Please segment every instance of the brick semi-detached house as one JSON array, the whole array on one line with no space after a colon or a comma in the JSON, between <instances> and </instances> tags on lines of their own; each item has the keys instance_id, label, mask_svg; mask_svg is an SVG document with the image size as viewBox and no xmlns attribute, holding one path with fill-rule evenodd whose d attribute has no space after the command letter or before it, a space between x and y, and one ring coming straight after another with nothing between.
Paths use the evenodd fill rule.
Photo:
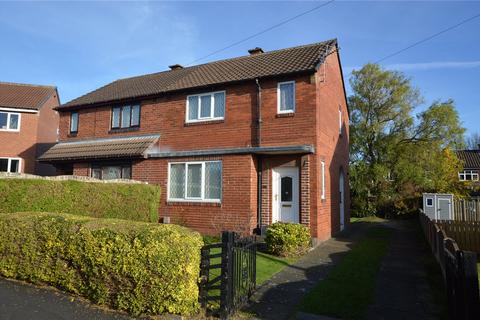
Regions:
<instances>
[{"instance_id":1,"label":"brick semi-detached house","mask_svg":"<svg viewBox=\"0 0 480 320\"><path fill-rule=\"evenodd\" d=\"M53 166L36 162L36 158L57 142L57 131L59 120L58 114L53 108L59 105L59 99L56 87L24 84L0 82L0 172L24 173L44 175L53 175L57 172Z\"/></svg>"},{"instance_id":2,"label":"brick semi-detached house","mask_svg":"<svg viewBox=\"0 0 480 320\"><path fill-rule=\"evenodd\" d=\"M248 50L250 55L188 67L173 64L168 71L118 80L58 107L60 115L60 141L40 158L44 162L52 163L63 173L96 177L101 179L130 178L160 185L162 189L159 221L186 225L204 233L216 233L222 229L233 229L247 233L264 230L266 226L277 221L300 223L309 227L313 238L322 241L345 227L349 220L349 186L348 182L349 118L337 42L331 41L267 52L259 48Z\"/></svg>"}]
</instances>

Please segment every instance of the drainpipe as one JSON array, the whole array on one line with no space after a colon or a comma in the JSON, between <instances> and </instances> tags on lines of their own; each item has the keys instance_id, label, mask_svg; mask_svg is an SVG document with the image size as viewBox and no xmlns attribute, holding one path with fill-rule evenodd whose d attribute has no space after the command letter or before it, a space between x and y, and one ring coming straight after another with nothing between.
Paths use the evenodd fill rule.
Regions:
<instances>
[{"instance_id":1,"label":"drainpipe","mask_svg":"<svg viewBox=\"0 0 480 320\"><path fill-rule=\"evenodd\" d=\"M262 224L262 156L257 154L257 228L256 233L261 236ZM261 116L261 91L262 89L259 82L259 78L256 78L257 92L257 97L256 101L257 105L257 135L256 140L257 147L261 147L261 125L262 121Z\"/></svg>"}]
</instances>

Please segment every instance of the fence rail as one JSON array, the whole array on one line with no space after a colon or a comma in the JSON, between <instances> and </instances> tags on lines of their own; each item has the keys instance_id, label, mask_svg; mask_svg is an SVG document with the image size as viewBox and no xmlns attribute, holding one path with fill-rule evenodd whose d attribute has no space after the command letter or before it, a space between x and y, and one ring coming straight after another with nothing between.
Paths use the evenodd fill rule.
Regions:
<instances>
[{"instance_id":1,"label":"fence rail","mask_svg":"<svg viewBox=\"0 0 480 320\"><path fill-rule=\"evenodd\" d=\"M432 220L424 214L420 214L420 223L426 239L430 246L435 257L441 268L447 291L449 314L450 319L480 319L480 307L479 288L477 266L477 257L475 253L461 250L454 239L447 237L447 234L438 223Z\"/></svg>"},{"instance_id":2,"label":"fence rail","mask_svg":"<svg viewBox=\"0 0 480 320\"><path fill-rule=\"evenodd\" d=\"M461 249L471 251L480 254L480 221L468 221L446 220L435 220L434 223L445 232L448 237L453 238Z\"/></svg>"}]
</instances>

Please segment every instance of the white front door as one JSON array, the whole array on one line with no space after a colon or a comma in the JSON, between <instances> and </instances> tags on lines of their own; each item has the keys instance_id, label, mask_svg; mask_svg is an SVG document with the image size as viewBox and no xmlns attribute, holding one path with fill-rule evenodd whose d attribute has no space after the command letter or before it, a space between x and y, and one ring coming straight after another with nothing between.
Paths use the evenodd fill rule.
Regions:
<instances>
[{"instance_id":1,"label":"white front door","mask_svg":"<svg viewBox=\"0 0 480 320\"><path fill-rule=\"evenodd\" d=\"M340 171L339 182L339 201L340 221L340 230L341 232L344 228L345 224L344 209L345 211L344 204L344 199L345 201L344 192L344 176L343 171Z\"/></svg>"},{"instance_id":2,"label":"white front door","mask_svg":"<svg viewBox=\"0 0 480 320\"><path fill-rule=\"evenodd\" d=\"M297 167L280 167L272 170L272 210L273 208L272 217L273 222L281 221L282 222L286 222L299 223L299 172Z\"/></svg>"}]
</instances>

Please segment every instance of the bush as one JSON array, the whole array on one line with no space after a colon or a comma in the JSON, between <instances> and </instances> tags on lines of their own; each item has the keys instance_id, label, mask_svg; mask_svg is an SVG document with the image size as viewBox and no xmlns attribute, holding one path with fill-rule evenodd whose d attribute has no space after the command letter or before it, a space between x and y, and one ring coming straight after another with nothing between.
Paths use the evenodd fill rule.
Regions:
<instances>
[{"instance_id":1,"label":"bush","mask_svg":"<svg viewBox=\"0 0 480 320\"><path fill-rule=\"evenodd\" d=\"M310 243L310 235L309 230L307 227L300 224L277 222L268 227L265 240L267 249L270 253L281 256L286 256L299 255L306 252L308 250Z\"/></svg>"},{"instance_id":2,"label":"bush","mask_svg":"<svg viewBox=\"0 0 480 320\"><path fill-rule=\"evenodd\" d=\"M36 213L17 213L6 215L0 215L0 274L6 277L53 285L62 290L83 296L95 303L126 311L134 315L167 313L184 314L192 314L198 311L198 286L200 258L200 250L203 244L201 236L197 233L176 225L164 225L113 219L100 219L64 214Z\"/></svg>"},{"instance_id":3,"label":"bush","mask_svg":"<svg viewBox=\"0 0 480 320\"><path fill-rule=\"evenodd\" d=\"M143 184L101 183L74 181L55 181L35 179L0 179L0 213L24 212L29 211L66 213L90 216L100 218L115 218L151 222L158 222L158 209L160 198L160 190L158 186Z\"/></svg>"}]
</instances>

